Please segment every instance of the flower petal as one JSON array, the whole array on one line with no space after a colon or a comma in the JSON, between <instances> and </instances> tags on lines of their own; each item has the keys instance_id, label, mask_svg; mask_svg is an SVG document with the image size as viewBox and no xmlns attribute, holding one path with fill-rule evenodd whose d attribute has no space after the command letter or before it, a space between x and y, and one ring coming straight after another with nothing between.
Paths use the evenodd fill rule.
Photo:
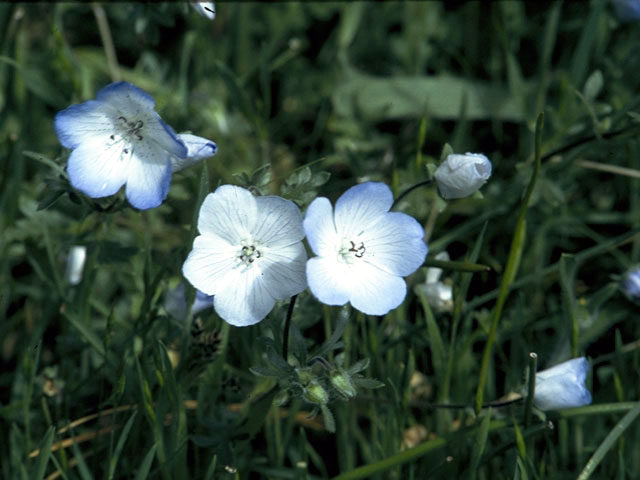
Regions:
<instances>
[{"instance_id":1,"label":"flower petal","mask_svg":"<svg viewBox=\"0 0 640 480\"><path fill-rule=\"evenodd\" d=\"M336 253L336 246L339 240L334 223L333 213L333 209L329 200L323 197L318 197L311 202L307 209L303 223L304 230L311 249L318 255L332 255Z\"/></svg>"},{"instance_id":2,"label":"flower petal","mask_svg":"<svg viewBox=\"0 0 640 480\"><path fill-rule=\"evenodd\" d=\"M334 257L314 257L308 260L306 267L307 278L311 292L320 302L329 305L345 305L349 300L349 295L350 291L349 284L350 276L345 263L340 261Z\"/></svg>"},{"instance_id":3,"label":"flower petal","mask_svg":"<svg viewBox=\"0 0 640 480\"><path fill-rule=\"evenodd\" d=\"M206 197L200 209L198 220L198 229L200 233L214 233L233 245L239 245L241 241L251 238L257 214L257 205L256 198L246 189L230 185L222 185Z\"/></svg>"},{"instance_id":4,"label":"flower petal","mask_svg":"<svg viewBox=\"0 0 640 480\"><path fill-rule=\"evenodd\" d=\"M373 264L391 274L398 276L407 276L414 272L423 264L427 254L428 248L424 241L424 231L421 225L413 218L403 213L395 212L389 212L381 216L373 225L369 225L358 240L362 241L366 248L363 259Z\"/></svg>"},{"instance_id":5,"label":"flower petal","mask_svg":"<svg viewBox=\"0 0 640 480\"><path fill-rule=\"evenodd\" d=\"M260 259L258 267L262 270L263 280L266 288L272 297L278 300L282 300L302 292L307 287L306 270L307 253L301 241L288 246L275 248L266 248L264 251L264 257Z\"/></svg>"},{"instance_id":6,"label":"flower petal","mask_svg":"<svg viewBox=\"0 0 640 480\"><path fill-rule=\"evenodd\" d=\"M405 281L400 277L388 273L367 262L357 262L350 265L351 280L349 285L350 293L350 301L353 307L366 314L373 315L385 315L391 310L399 306L405 298L407 289Z\"/></svg>"},{"instance_id":7,"label":"flower petal","mask_svg":"<svg viewBox=\"0 0 640 480\"><path fill-rule=\"evenodd\" d=\"M369 225L377 221L379 217L388 211L393 203L393 194L387 185L377 182L367 182L348 189L336 202L334 219L336 229L339 235L348 236L356 236Z\"/></svg>"},{"instance_id":8,"label":"flower petal","mask_svg":"<svg viewBox=\"0 0 640 480\"><path fill-rule=\"evenodd\" d=\"M153 141L161 148L178 157L183 158L187 155L187 149L183 142L179 140L172 128L163 121L154 109L155 101L150 95L139 88L127 82L115 82L101 89L96 96L97 100L109 105L114 111L112 121L117 122L121 116L130 122L143 121L143 126L140 131L145 142Z\"/></svg>"},{"instance_id":9,"label":"flower petal","mask_svg":"<svg viewBox=\"0 0 640 480\"><path fill-rule=\"evenodd\" d=\"M214 295L223 289L224 284L228 282L228 275L238 266L236 257L237 247L230 244L224 239L212 233L205 233L195 238L193 248L185 262L182 270L185 277L194 287L208 295Z\"/></svg>"},{"instance_id":10,"label":"flower petal","mask_svg":"<svg viewBox=\"0 0 640 480\"><path fill-rule=\"evenodd\" d=\"M291 201L275 196L263 196L255 198L257 209L256 221L253 227L253 237L263 245L273 248L291 245L304 239L304 231L302 225L302 217L299 208Z\"/></svg>"},{"instance_id":11,"label":"flower petal","mask_svg":"<svg viewBox=\"0 0 640 480\"><path fill-rule=\"evenodd\" d=\"M448 199L462 198L472 194L485 184L491 175L492 169L491 163L485 155L479 154L468 153L464 155L456 154L449 155L445 161L436 170L434 174L439 190L443 198Z\"/></svg>"},{"instance_id":12,"label":"flower petal","mask_svg":"<svg viewBox=\"0 0 640 480\"><path fill-rule=\"evenodd\" d=\"M171 176L171 166L168 154L155 145L139 141L134 147L128 170L126 189L126 196L131 205L139 209L147 209L159 206L166 197L169 189Z\"/></svg>"},{"instance_id":13,"label":"flower petal","mask_svg":"<svg viewBox=\"0 0 640 480\"><path fill-rule=\"evenodd\" d=\"M99 198L115 194L126 182L128 173L128 162L124 157L122 144L107 144L102 138L90 136L73 150L68 158L67 170L72 186L93 198Z\"/></svg>"},{"instance_id":14,"label":"flower petal","mask_svg":"<svg viewBox=\"0 0 640 480\"><path fill-rule=\"evenodd\" d=\"M534 404L543 411L583 406L591 403L591 393L586 389L585 382L589 364L585 357L581 357L564 362L546 370L537 373L534 397Z\"/></svg>"},{"instance_id":15,"label":"flower petal","mask_svg":"<svg viewBox=\"0 0 640 480\"><path fill-rule=\"evenodd\" d=\"M173 172L179 171L196 163L204 159L211 157L217 153L217 147L216 143L205 138L189 134L178 134L177 138L184 143L187 149L186 158L173 157L171 158Z\"/></svg>"},{"instance_id":16,"label":"flower petal","mask_svg":"<svg viewBox=\"0 0 640 480\"><path fill-rule=\"evenodd\" d=\"M248 326L259 322L265 318L275 305L275 301L266 288L265 282L259 268L249 268L247 269L237 269L232 271L222 289L214 297L214 308L220 317L232 325L237 326Z\"/></svg>"},{"instance_id":17,"label":"flower petal","mask_svg":"<svg viewBox=\"0 0 640 480\"><path fill-rule=\"evenodd\" d=\"M54 120L54 129L62 145L66 148L75 148L85 142L94 142L101 138L105 143L114 130L112 115L113 110L101 102L94 100L90 100L81 104L73 105L57 113Z\"/></svg>"}]
</instances>

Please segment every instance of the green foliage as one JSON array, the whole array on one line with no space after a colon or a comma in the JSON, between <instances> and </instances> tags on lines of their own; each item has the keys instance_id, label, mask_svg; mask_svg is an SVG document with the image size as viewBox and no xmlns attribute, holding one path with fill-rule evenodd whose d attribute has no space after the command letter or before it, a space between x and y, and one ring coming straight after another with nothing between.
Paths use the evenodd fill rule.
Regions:
<instances>
[{"instance_id":1,"label":"green foliage","mask_svg":"<svg viewBox=\"0 0 640 480\"><path fill-rule=\"evenodd\" d=\"M0 404L0 479L183 478L477 478L640 478L638 408L640 357L638 306L620 290L620 278L640 260L640 68L638 23L619 21L606 0L586 2L347 2L219 3L212 23L185 3L0 3ZM166 307L167 294L183 280L180 270L195 237L199 208L206 195L222 184L242 185L258 195L282 195L304 210L317 195L335 199L350 186L366 180L386 182L397 196L410 190L393 208L412 215L425 227L430 253L425 266L442 268L454 287L452 312L435 312L415 286L424 281L424 268L408 277L405 303L384 317L369 317L344 307L321 306L308 291L299 294L284 336L288 302L280 302L263 323L247 328L229 327L210 309L193 314L194 290L186 284L184 315L175 316ZM155 98L157 111L173 128L216 140L219 154L199 165L174 174L168 199L157 209L140 212L128 205L123 193L96 200L71 187L65 169L69 152L61 147L53 129L53 116L64 107L93 98L99 89L118 78L137 84ZM496 406L523 388L530 352L536 352L539 369L576 355L588 355L593 368L588 381L594 405L556 412L538 412L523 402ZM437 165L453 151L485 153L493 162L493 175L480 194L445 203L430 180ZM65 273L68 253L76 244L87 248L81 283L73 286ZM440 263L431 257L447 249L453 261Z\"/></svg>"}]
</instances>

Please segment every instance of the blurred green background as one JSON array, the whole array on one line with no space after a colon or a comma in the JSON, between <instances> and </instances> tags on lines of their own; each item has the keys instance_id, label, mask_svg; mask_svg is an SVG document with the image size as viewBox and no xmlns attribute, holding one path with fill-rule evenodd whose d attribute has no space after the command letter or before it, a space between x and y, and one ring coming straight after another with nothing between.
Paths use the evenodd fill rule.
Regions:
<instances>
[{"instance_id":1,"label":"blurred green background","mask_svg":"<svg viewBox=\"0 0 640 480\"><path fill-rule=\"evenodd\" d=\"M7 479L56 478L324 478L342 474L347 478L578 478L640 479L638 411L640 310L619 291L618 279L640 259L640 114L640 24L619 19L608 1L572 2L336 2L216 3L217 17L210 22L185 3L0 3L0 420L0 476ZM164 306L166 294L181 281L181 266L191 247L199 201L219 184L232 183L291 198L304 209L316 192L333 199L358 181L387 182L397 195L430 175L447 143L456 152L482 152L492 160L494 174L479 196L444 203L433 186L413 191L398 207L425 224L431 256L447 248L452 260L470 260L491 268L478 274L444 271L454 286L455 311L433 313L412 291L425 278L423 269L410 277L406 303L382 319L350 313L343 341L348 360L371 359L367 374L386 384L349 402L331 401L337 433L327 433L320 418L308 419L309 406L295 399L281 408L259 398L273 386L273 380L255 377L248 368L268 362L261 337L280 330L286 302L257 327L229 328L210 310L193 319L173 317ZM64 170L67 155L53 132L53 115L71 104L91 99L99 89L115 80L127 80L153 95L159 114L178 132L190 131L218 142L218 155L174 176L167 200L156 210L137 212L118 199L90 200L69 186ZM476 415L473 410L481 362L522 199L533 172L534 128L539 112L545 112L541 167L530 202L518 269L502 314L483 398L489 403L521 388L529 352L536 351L540 368L585 353L593 364L588 384L595 401L591 407L547 414L553 430L536 414L531 425L523 425L521 404ZM323 307L305 292L294 309L294 341L314 346L323 343L335 328L340 309ZM72 286L65 278L66 257L74 244L88 247L82 283ZM432 410L429 403L467 403L466 410ZM624 436L607 438L620 420Z\"/></svg>"}]
</instances>

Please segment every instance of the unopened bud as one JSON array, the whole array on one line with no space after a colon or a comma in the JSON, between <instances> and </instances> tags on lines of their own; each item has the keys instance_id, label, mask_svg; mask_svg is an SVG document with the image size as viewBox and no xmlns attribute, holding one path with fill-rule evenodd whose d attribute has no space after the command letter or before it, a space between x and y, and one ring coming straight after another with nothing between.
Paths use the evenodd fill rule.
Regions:
<instances>
[{"instance_id":1,"label":"unopened bud","mask_svg":"<svg viewBox=\"0 0 640 480\"><path fill-rule=\"evenodd\" d=\"M273 403L275 406L280 407L287 403L289 399L289 395L287 391L285 390L281 390L274 398Z\"/></svg>"},{"instance_id":2,"label":"unopened bud","mask_svg":"<svg viewBox=\"0 0 640 480\"><path fill-rule=\"evenodd\" d=\"M304 391L303 397L307 402L319 405L327 405L329 398L328 392L314 379Z\"/></svg>"},{"instance_id":3,"label":"unopened bud","mask_svg":"<svg viewBox=\"0 0 640 480\"><path fill-rule=\"evenodd\" d=\"M336 370L331 373L330 378L331 385L340 393L340 395L346 398L352 398L356 396L357 392L352 382L350 377L345 371Z\"/></svg>"}]
</instances>

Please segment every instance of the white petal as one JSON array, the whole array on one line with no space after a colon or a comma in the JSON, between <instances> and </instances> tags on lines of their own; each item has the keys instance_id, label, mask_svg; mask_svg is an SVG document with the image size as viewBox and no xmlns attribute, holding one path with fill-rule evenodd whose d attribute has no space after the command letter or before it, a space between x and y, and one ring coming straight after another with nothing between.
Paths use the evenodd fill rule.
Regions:
<instances>
[{"instance_id":1,"label":"white petal","mask_svg":"<svg viewBox=\"0 0 640 480\"><path fill-rule=\"evenodd\" d=\"M334 219L336 228L339 235L350 237L359 235L367 226L377 221L379 217L388 211L393 203L393 196L389 187L382 183L372 182L368 182L349 188L336 202Z\"/></svg>"},{"instance_id":2,"label":"white petal","mask_svg":"<svg viewBox=\"0 0 640 480\"><path fill-rule=\"evenodd\" d=\"M275 305L275 301L266 288L259 268L249 268L243 270L237 269L232 272L222 290L214 296L214 307L219 316L232 325L237 326L248 326L257 323L266 317Z\"/></svg>"},{"instance_id":3,"label":"white petal","mask_svg":"<svg viewBox=\"0 0 640 480\"><path fill-rule=\"evenodd\" d=\"M113 144L107 143L108 136L102 138L88 135L85 140L72 151L68 160L67 171L72 185L92 198L99 198L115 194L127 180L129 163L128 156L123 155L123 143Z\"/></svg>"},{"instance_id":4,"label":"white petal","mask_svg":"<svg viewBox=\"0 0 640 480\"><path fill-rule=\"evenodd\" d=\"M462 198L471 195L483 185L491 175L492 168L491 163L487 157L481 154L476 154L468 153L464 155L455 154L449 155L445 161L439 166L434 174L439 190L444 199Z\"/></svg>"},{"instance_id":5,"label":"white petal","mask_svg":"<svg viewBox=\"0 0 640 480\"><path fill-rule=\"evenodd\" d=\"M551 410L583 406L591 403L591 393L586 389L585 382L589 364L585 357L581 357L564 362L546 370L537 373L534 398L534 404L542 410Z\"/></svg>"},{"instance_id":6,"label":"white petal","mask_svg":"<svg viewBox=\"0 0 640 480\"><path fill-rule=\"evenodd\" d=\"M216 154L217 150L217 145L212 141L205 138L189 134L178 134L177 136L179 140L183 142L187 149L187 153L185 158L181 158L174 156L172 158L172 168L174 172L181 170L194 164L204 159L209 158Z\"/></svg>"},{"instance_id":7,"label":"white petal","mask_svg":"<svg viewBox=\"0 0 640 480\"><path fill-rule=\"evenodd\" d=\"M67 148L75 148L86 142L98 142L101 138L103 143L108 143L109 136L114 133L113 114L113 109L101 102L94 100L90 100L81 104L73 105L55 115L54 126L57 135L62 145Z\"/></svg>"},{"instance_id":8,"label":"white petal","mask_svg":"<svg viewBox=\"0 0 640 480\"><path fill-rule=\"evenodd\" d=\"M139 209L153 208L159 206L166 197L169 189L171 177L171 167L169 154L152 143L140 141L132 146L132 156L129 164L126 189L126 196L131 205Z\"/></svg>"},{"instance_id":9,"label":"white petal","mask_svg":"<svg viewBox=\"0 0 640 480\"><path fill-rule=\"evenodd\" d=\"M171 127L166 124L154 110L154 100L150 95L139 88L127 82L115 82L105 87L98 92L96 99L107 104L114 109L112 122L120 122L119 116L123 117L129 122L143 121L143 125L140 131L143 141L156 143L160 148L178 157L182 158L186 156L187 150L183 142L179 140Z\"/></svg>"},{"instance_id":10,"label":"white petal","mask_svg":"<svg viewBox=\"0 0 640 480\"><path fill-rule=\"evenodd\" d=\"M214 20L216 15L215 7L213 2L189 2L196 11L210 20Z\"/></svg>"},{"instance_id":11,"label":"white petal","mask_svg":"<svg viewBox=\"0 0 640 480\"><path fill-rule=\"evenodd\" d=\"M263 258L259 259L259 267L261 270L265 287L273 298L280 300L288 298L301 292L307 287L306 272L305 270L307 258L306 251L301 241L285 247L269 248L264 249L263 254Z\"/></svg>"},{"instance_id":12,"label":"white petal","mask_svg":"<svg viewBox=\"0 0 640 480\"><path fill-rule=\"evenodd\" d=\"M407 276L414 272L424 263L428 249L424 241L424 231L421 225L413 218L403 213L395 212L388 212L379 217L375 223L368 226L358 240L363 242L366 249L363 255L363 260L373 264L391 274L398 276Z\"/></svg>"},{"instance_id":13,"label":"white petal","mask_svg":"<svg viewBox=\"0 0 640 480\"><path fill-rule=\"evenodd\" d=\"M443 271L442 269L435 267L428 267L426 273L426 284L434 283L438 282ZM447 250L440 252L435 256L435 260L445 261L449 261L450 257Z\"/></svg>"},{"instance_id":14,"label":"white petal","mask_svg":"<svg viewBox=\"0 0 640 480\"><path fill-rule=\"evenodd\" d=\"M299 208L291 201L275 196L262 196L255 199L257 207L257 214L252 233L255 239L259 241L261 245L265 245L272 248L291 245L304 239L304 231L302 225L302 217Z\"/></svg>"},{"instance_id":15,"label":"white petal","mask_svg":"<svg viewBox=\"0 0 640 480\"><path fill-rule=\"evenodd\" d=\"M238 269L236 256L238 247L229 244L226 240L211 233L205 233L195 238L193 248L183 266L183 274L194 287L208 295L216 295L229 280L229 276L233 271Z\"/></svg>"},{"instance_id":16,"label":"white petal","mask_svg":"<svg viewBox=\"0 0 640 480\"><path fill-rule=\"evenodd\" d=\"M334 257L314 257L308 260L306 267L307 278L311 292L319 301L328 305L345 305L349 300L349 287L350 275L347 269L347 265Z\"/></svg>"},{"instance_id":17,"label":"white petal","mask_svg":"<svg viewBox=\"0 0 640 480\"><path fill-rule=\"evenodd\" d=\"M222 185L206 197L200 209L198 220L198 230L202 233L214 233L233 245L239 245L241 241L248 239L252 236L257 215L257 203L255 197L246 189L230 185Z\"/></svg>"},{"instance_id":18,"label":"white petal","mask_svg":"<svg viewBox=\"0 0 640 480\"><path fill-rule=\"evenodd\" d=\"M339 239L335 228L333 214L333 209L329 200L323 197L318 197L311 202L307 209L303 223L304 230L306 234L308 243L315 254L323 256L335 254Z\"/></svg>"},{"instance_id":19,"label":"white petal","mask_svg":"<svg viewBox=\"0 0 640 480\"><path fill-rule=\"evenodd\" d=\"M350 265L351 279L349 287L350 291L350 301L353 307L366 314L373 315L384 315L401 304L406 295L406 282L400 277L392 275L372 265L365 262L356 262Z\"/></svg>"}]
</instances>

